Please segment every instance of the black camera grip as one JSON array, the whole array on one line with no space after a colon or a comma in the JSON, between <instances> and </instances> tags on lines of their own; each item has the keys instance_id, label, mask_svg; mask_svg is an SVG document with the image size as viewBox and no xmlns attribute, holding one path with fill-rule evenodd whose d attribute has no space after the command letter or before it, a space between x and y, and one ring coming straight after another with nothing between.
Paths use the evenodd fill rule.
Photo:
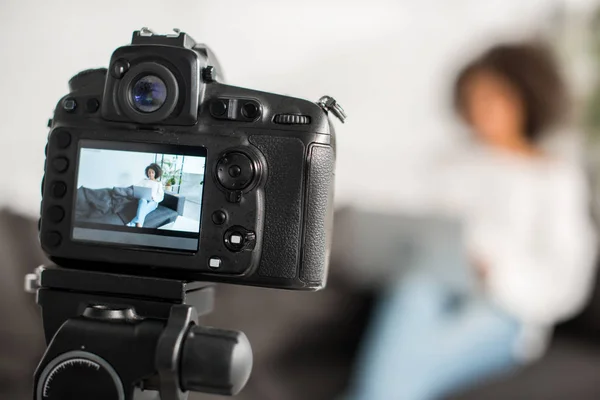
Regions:
<instances>
[{"instance_id":1,"label":"black camera grip","mask_svg":"<svg viewBox=\"0 0 600 400\"><path fill-rule=\"evenodd\" d=\"M259 276L282 279L295 279L297 275L297 267L299 263L299 247L301 235L303 174L304 169L305 151L304 143L298 138L255 135L250 137L250 142L258 148L266 158L268 166L268 178L265 188L265 214L263 241L263 249L258 271Z\"/></svg>"},{"instance_id":2,"label":"black camera grip","mask_svg":"<svg viewBox=\"0 0 600 400\"><path fill-rule=\"evenodd\" d=\"M312 145L310 150L309 167L307 186L308 190L307 195L305 218L306 223L303 244L303 260L300 272L300 279L306 282L316 282L324 284L326 279L328 250L331 239L331 234L333 211L333 184L335 162L332 146Z\"/></svg>"},{"instance_id":3,"label":"black camera grip","mask_svg":"<svg viewBox=\"0 0 600 400\"><path fill-rule=\"evenodd\" d=\"M265 188L265 220L262 257L258 269L258 276L280 279L296 279L322 287L326 280L328 248L331 239L330 234L332 216L334 159L333 147L325 145L311 145L306 158L304 144L300 139L269 136L251 136L250 141L264 154L268 164L268 178Z\"/></svg>"}]
</instances>

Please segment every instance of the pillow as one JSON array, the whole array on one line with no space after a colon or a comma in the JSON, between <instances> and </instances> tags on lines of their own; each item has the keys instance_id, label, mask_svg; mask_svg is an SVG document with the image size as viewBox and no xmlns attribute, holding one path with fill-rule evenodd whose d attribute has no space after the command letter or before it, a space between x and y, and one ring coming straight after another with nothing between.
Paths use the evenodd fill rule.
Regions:
<instances>
[{"instance_id":1,"label":"pillow","mask_svg":"<svg viewBox=\"0 0 600 400\"><path fill-rule=\"evenodd\" d=\"M90 209L90 213L98 213L102 215L112 212L112 199L110 193L111 189L91 189L83 187L84 192L87 203Z\"/></svg>"}]
</instances>

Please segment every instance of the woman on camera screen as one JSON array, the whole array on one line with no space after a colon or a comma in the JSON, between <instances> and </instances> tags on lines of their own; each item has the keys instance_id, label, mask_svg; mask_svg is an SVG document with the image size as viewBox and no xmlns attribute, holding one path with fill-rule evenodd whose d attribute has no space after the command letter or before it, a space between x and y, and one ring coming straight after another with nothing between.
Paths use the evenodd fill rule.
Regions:
<instances>
[{"instance_id":1,"label":"woman on camera screen","mask_svg":"<svg viewBox=\"0 0 600 400\"><path fill-rule=\"evenodd\" d=\"M139 182L136 186L140 187L151 188L151 198L147 199L143 198L139 198L136 216L126 225L131 227L135 226L139 228L143 226L146 216L157 208L159 203L163 201L164 197L164 190L162 184L159 180L162 174L162 170L158 164L152 163L145 168L145 172L146 178Z\"/></svg>"}]
</instances>

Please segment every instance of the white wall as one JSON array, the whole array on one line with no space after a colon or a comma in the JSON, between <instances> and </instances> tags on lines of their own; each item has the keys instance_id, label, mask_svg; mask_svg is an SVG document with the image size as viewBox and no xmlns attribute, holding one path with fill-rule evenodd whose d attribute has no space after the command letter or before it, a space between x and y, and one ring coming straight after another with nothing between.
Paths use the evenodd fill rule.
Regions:
<instances>
[{"instance_id":1,"label":"white wall","mask_svg":"<svg viewBox=\"0 0 600 400\"><path fill-rule=\"evenodd\" d=\"M336 196L339 202L417 207L424 184L420 171L434 150L453 140L452 134L457 128L447 107L447 86L456 67L469 55L496 38L518 36L553 24L553 12L568 0L405 0L255 1L143 0L90 2L77 0L3 0L0 4L0 89L0 155L3 165L18 165L19 184L1 185L0 203L33 214L39 211L39 184L42 174L47 122L58 99L66 93L68 78L79 70L106 65L114 48L129 42L133 30L146 25L163 32L176 26L213 48L219 57L229 83L316 100L323 94L334 95L347 110L349 117L346 125L338 126L338 163ZM592 0L571 0L584 9Z\"/></svg>"},{"instance_id":2,"label":"white wall","mask_svg":"<svg viewBox=\"0 0 600 400\"><path fill-rule=\"evenodd\" d=\"M95 149L82 149L80 159L79 166L77 188L82 186L93 189L103 188L124 187L137 184L145 178L145 169L149 164L154 163L155 153L145 153Z\"/></svg>"},{"instance_id":3,"label":"white wall","mask_svg":"<svg viewBox=\"0 0 600 400\"><path fill-rule=\"evenodd\" d=\"M205 171L205 164L206 158L202 157L185 156L183 167L183 172L185 173L200 174L204 175Z\"/></svg>"}]
</instances>

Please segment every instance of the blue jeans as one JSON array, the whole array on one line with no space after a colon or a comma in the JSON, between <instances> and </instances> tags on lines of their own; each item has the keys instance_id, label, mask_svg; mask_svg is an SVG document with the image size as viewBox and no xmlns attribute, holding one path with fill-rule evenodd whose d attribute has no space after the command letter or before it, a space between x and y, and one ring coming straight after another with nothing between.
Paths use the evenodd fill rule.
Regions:
<instances>
[{"instance_id":1,"label":"blue jeans","mask_svg":"<svg viewBox=\"0 0 600 400\"><path fill-rule=\"evenodd\" d=\"M150 200L139 199L136 215L128 225L129 226L134 226L139 223L143 227L144 222L147 215L158 207L158 202Z\"/></svg>"},{"instance_id":2,"label":"blue jeans","mask_svg":"<svg viewBox=\"0 0 600 400\"><path fill-rule=\"evenodd\" d=\"M448 395L516 367L518 362L512 354L520 323L496 308L482 296L455 285L426 269L409 271L383 295L371 323L357 361L356 374L347 399L358 400L424 400L441 399Z\"/></svg>"}]
</instances>

